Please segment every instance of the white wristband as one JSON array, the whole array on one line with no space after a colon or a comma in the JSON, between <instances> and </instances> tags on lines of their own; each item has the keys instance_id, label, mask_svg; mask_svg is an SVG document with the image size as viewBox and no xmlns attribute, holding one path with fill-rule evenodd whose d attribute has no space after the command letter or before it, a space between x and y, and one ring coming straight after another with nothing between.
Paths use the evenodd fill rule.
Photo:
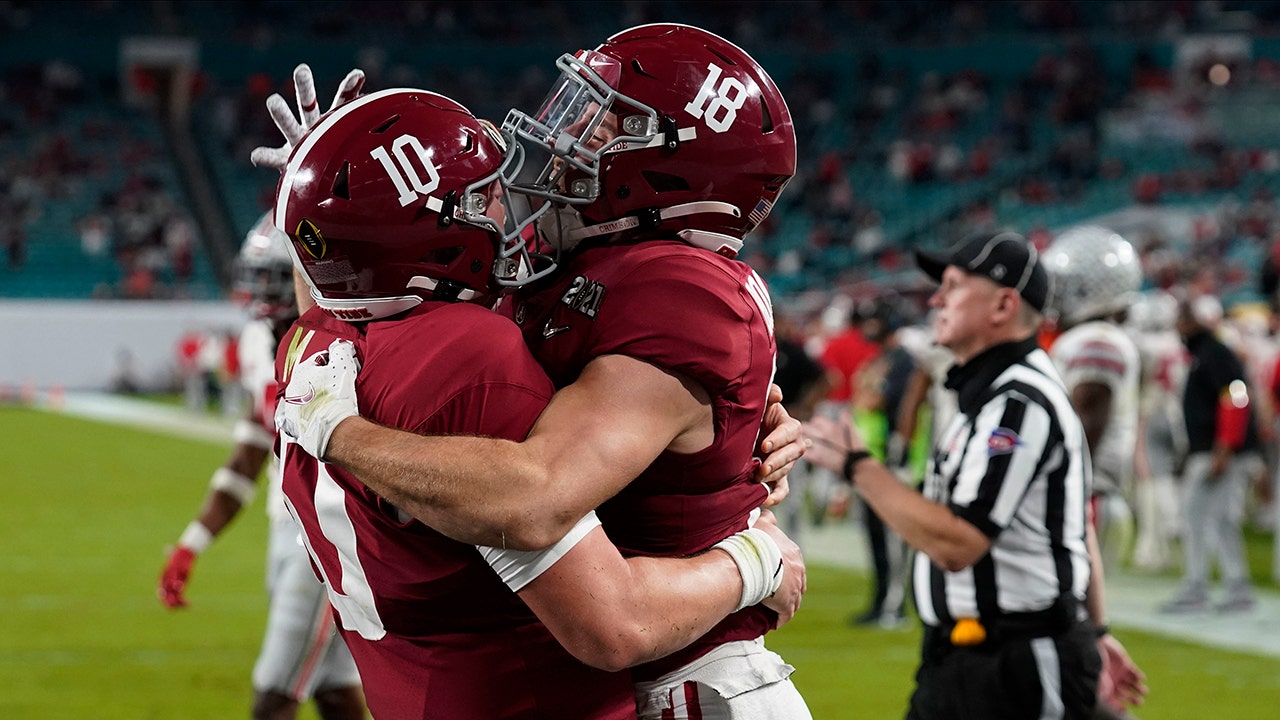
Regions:
<instances>
[{"instance_id":1,"label":"white wristband","mask_svg":"<svg viewBox=\"0 0 1280 720\"><path fill-rule=\"evenodd\" d=\"M743 580L742 596L736 611L759 603L777 591L782 581L784 573L781 551L771 537L762 530L751 528L735 534L716 544L714 548L726 551L735 561Z\"/></svg>"},{"instance_id":2,"label":"white wristband","mask_svg":"<svg viewBox=\"0 0 1280 720\"><path fill-rule=\"evenodd\" d=\"M193 520L186 528L179 539L178 545L189 549L194 555L199 555L205 551L213 541L213 535L204 525L197 520Z\"/></svg>"},{"instance_id":3,"label":"white wristband","mask_svg":"<svg viewBox=\"0 0 1280 720\"><path fill-rule=\"evenodd\" d=\"M232 436L233 442L265 450L270 450L274 442L274 435L257 422L242 418L235 424Z\"/></svg>"},{"instance_id":4,"label":"white wristband","mask_svg":"<svg viewBox=\"0 0 1280 720\"><path fill-rule=\"evenodd\" d=\"M227 494L237 499L242 506L247 506L252 502L257 490L256 482L252 479L227 467L221 467L214 471L210 481L210 488Z\"/></svg>"}]
</instances>

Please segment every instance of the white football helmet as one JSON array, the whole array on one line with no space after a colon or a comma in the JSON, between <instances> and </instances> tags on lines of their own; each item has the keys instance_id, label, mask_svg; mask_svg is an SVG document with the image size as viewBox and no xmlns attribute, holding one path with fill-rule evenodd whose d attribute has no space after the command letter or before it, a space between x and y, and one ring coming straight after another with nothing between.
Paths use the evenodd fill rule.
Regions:
<instances>
[{"instance_id":1,"label":"white football helmet","mask_svg":"<svg viewBox=\"0 0 1280 720\"><path fill-rule=\"evenodd\" d=\"M1130 306L1125 324L1137 332L1168 332L1174 329L1178 311L1178 301L1173 295L1162 290L1156 290L1139 294Z\"/></svg>"},{"instance_id":2,"label":"white football helmet","mask_svg":"<svg viewBox=\"0 0 1280 720\"><path fill-rule=\"evenodd\" d=\"M1061 324L1070 326L1086 320L1106 316L1125 308L1132 302L1142 283L1142 270L1136 250L1124 237L1109 229L1098 226L1081 226L1064 231L1044 253L1043 262L1054 279L1053 308Z\"/></svg>"},{"instance_id":3,"label":"white football helmet","mask_svg":"<svg viewBox=\"0 0 1280 720\"><path fill-rule=\"evenodd\" d=\"M247 234L236 259L236 277L232 293L233 299L248 306L256 319L290 320L297 315L293 281L293 261L288 249L289 238L274 226L272 212L264 213Z\"/></svg>"}]
</instances>

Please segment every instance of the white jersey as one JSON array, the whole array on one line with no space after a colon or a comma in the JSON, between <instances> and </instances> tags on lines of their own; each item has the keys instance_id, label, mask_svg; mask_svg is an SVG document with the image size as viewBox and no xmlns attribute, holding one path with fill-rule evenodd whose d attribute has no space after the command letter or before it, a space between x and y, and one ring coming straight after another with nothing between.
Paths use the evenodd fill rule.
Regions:
<instances>
[{"instance_id":1,"label":"white jersey","mask_svg":"<svg viewBox=\"0 0 1280 720\"><path fill-rule=\"evenodd\" d=\"M1141 362L1138 348L1121 327L1106 321L1091 321L1076 326L1063 333L1051 347L1051 356L1069 392L1082 383L1099 383L1111 388L1112 413L1105 432L1093 454L1095 489L1103 491L1120 489L1127 491L1131 488L1139 424L1139 391L1141 372Z\"/></svg>"},{"instance_id":2,"label":"white jersey","mask_svg":"<svg viewBox=\"0 0 1280 720\"><path fill-rule=\"evenodd\" d=\"M258 426L259 433L237 432L237 441L252 444L270 450L274 442L274 400L277 388L274 365L277 345L271 322L265 319L256 319L247 323L242 330L237 349L240 371L240 382L252 405L252 416ZM292 520L284 506L280 468L276 457L272 452L266 472L267 500L266 511L271 521Z\"/></svg>"},{"instance_id":3,"label":"white jersey","mask_svg":"<svg viewBox=\"0 0 1280 720\"><path fill-rule=\"evenodd\" d=\"M1140 412L1147 425L1147 452L1153 476L1172 475L1177 457L1186 450L1187 444L1182 408L1182 396L1190 361L1189 355L1178 334L1174 330L1141 332L1136 337L1142 364Z\"/></svg>"}]
</instances>

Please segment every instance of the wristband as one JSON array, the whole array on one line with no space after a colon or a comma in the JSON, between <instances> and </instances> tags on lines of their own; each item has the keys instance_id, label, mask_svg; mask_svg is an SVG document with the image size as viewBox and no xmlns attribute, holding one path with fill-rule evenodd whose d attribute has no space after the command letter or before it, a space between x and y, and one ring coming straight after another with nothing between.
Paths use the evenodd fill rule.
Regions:
<instances>
[{"instance_id":1,"label":"wristband","mask_svg":"<svg viewBox=\"0 0 1280 720\"><path fill-rule=\"evenodd\" d=\"M178 541L178 546L187 548L195 555L199 555L207 549L213 540L213 535L204 525L197 520L193 520L185 529Z\"/></svg>"},{"instance_id":2,"label":"wristband","mask_svg":"<svg viewBox=\"0 0 1280 720\"><path fill-rule=\"evenodd\" d=\"M1099 639L1109 634L1110 634L1110 627L1108 623L1103 623L1095 626L1094 631L1095 637Z\"/></svg>"},{"instance_id":3,"label":"wristband","mask_svg":"<svg viewBox=\"0 0 1280 720\"><path fill-rule=\"evenodd\" d=\"M233 442L265 450L270 450L274 442L274 436L258 423L242 418L235 424L232 436Z\"/></svg>"},{"instance_id":4,"label":"wristband","mask_svg":"<svg viewBox=\"0 0 1280 720\"><path fill-rule=\"evenodd\" d=\"M735 534L717 543L712 549L722 549L731 556L737 566L743 581L742 596L734 612L759 603L777 591L782 582L784 571L781 552L774 540L763 530L751 528Z\"/></svg>"},{"instance_id":5,"label":"wristband","mask_svg":"<svg viewBox=\"0 0 1280 720\"><path fill-rule=\"evenodd\" d=\"M236 471L226 467L222 467L215 470L211 478L209 487L213 490L222 492L233 497L243 506L249 505L256 494L257 486L254 480Z\"/></svg>"},{"instance_id":6,"label":"wristband","mask_svg":"<svg viewBox=\"0 0 1280 720\"><path fill-rule=\"evenodd\" d=\"M854 484L854 477L856 466L860 461L871 457L871 453L864 449L850 450L846 454L843 466L843 476L850 484Z\"/></svg>"}]
</instances>

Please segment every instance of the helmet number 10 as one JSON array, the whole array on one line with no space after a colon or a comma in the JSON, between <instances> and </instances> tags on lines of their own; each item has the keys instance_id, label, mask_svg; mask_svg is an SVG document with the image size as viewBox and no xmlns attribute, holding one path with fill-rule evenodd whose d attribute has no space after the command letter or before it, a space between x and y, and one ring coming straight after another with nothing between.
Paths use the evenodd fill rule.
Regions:
<instances>
[{"instance_id":1,"label":"helmet number 10","mask_svg":"<svg viewBox=\"0 0 1280 720\"><path fill-rule=\"evenodd\" d=\"M398 201L402 207L409 205L418 199L419 195L428 195L438 187L440 178L437 168L433 165L417 137L406 134L396 139L391 146L391 154L386 147L380 146L371 151L370 155L381 162L399 194ZM412 146L419 161L426 171L427 181L423 181L405 150L406 145ZM390 157L393 153L395 157L395 161Z\"/></svg>"},{"instance_id":2,"label":"helmet number 10","mask_svg":"<svg viewBox=\"0 0 1280 720\"><path fill-rule=\"evenodd\" d=\"M696 97L686 105L685 110L696 118L702 118L709 128L718 133L727 132L736 119L737 113L747 99L747 89L736 77L725 77L721 80L723 72L721 68L713 64L707 64L709 74L702 84Z\"/></svg>"}]
</instances>

